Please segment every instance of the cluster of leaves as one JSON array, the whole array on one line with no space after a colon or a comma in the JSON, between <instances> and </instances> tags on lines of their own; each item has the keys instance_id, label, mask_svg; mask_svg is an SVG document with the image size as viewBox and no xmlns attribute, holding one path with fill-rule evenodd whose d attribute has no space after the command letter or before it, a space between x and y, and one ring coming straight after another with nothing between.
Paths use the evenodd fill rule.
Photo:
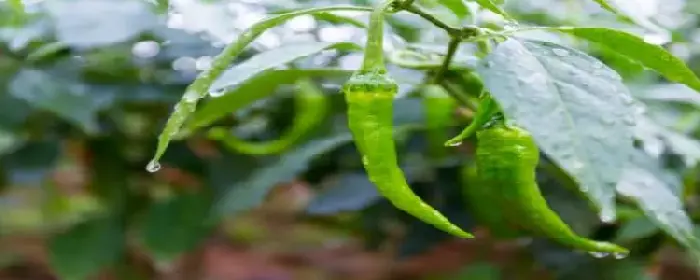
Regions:
<instances>
[{"instance_id":1,"label":"cluster of leaves","mask_svg":"<svg viewBox=\"0 0 700 280\"><path fill-rule=\"evenodd\" d=\"M0 198L0 234L37 234L49 237L50 262L56 274L66 279L83 279L122 261L131 246L144 247L157 262L170 262L211 236L224 221L235 224L239 215L261 205L274 186L302 178L320 191L305 208L307 218L352 212L352 219L334 219L330 227L360 234L370 246L390 241L396 226L404 231L399 251L402 257L422 252L450 237L390 207L367 180L346 128L345 104L339 90L361 59L366 13L373 1L321 2L268 1L250 6L228 1L195 1L85 0L55 0L24 7L15 1L0 2L0 154L3 194ZM512 119L533 133L548 160L542 162L539 182L552 207L580 234L612 239L633 249L629 259L600 262L585 254L563 250L539 238L527 246L534 259L560 277L592 279L591 273L614 274L621 279L642 279L643 269L662 246L679 244L692 254L700 255L694 227L700 145L700 81L691 69L700 70L700 51L687 47L697 25L692 19L675 27L664 47L644 41L667 33L654 17L617 2L574 0L584 12L562 13L563 1L425 1L414 2L449 26L475 25L488 29L460 44L452 56L448 55L449 34L417 16L404 12L392 15L386 50L390 58L390 70L400 83L401 98L396 100L394 122L397 127L423 127L428 121L420 82L440 71L446 56L452 61L441 85L471 109L482 86L489 91ZM456 117L436 129L403 130L398 139L401 162L415 191L465 229L475 228L461 195L460 168L471 163L470 141L464 143L457 154L454 147L442 147L440 139L458 131L469 119ZM231 151L199 130L212 125L231 127L237 136L254 142L278 138L293 120L292 85L302 79L313 79L330 101L330 115L315 128L311 138L291 146L281 155L251 156ZM689 66L666 50L686 49ZM63 169L84 179L77 182L57 176ZM439 160L426 150L441 152ZM71 195L76 186L87 191ZM159 174L180 174L173 179Z\"/></svg>"}]
</instances>

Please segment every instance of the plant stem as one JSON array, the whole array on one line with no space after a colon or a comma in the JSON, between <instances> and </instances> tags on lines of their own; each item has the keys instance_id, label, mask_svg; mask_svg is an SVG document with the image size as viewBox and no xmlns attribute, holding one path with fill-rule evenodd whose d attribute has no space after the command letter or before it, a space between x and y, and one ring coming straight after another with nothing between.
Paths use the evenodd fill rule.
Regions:
<instances>
[{"instance_id":1,"label":"plant stem","mask_svg":"<svg viewBox=\"0 0 700 280\"><path fill-rule=\"evenodd\" d=\"M464 106L473 110L475 109L473 105L469 100L468 96L456 88L451 84L444 81L442 81L438 84L442 84L445 89L446 89L448 94Z\"/></svg>"},{"instance_id":2,"label":"plant stem","mask_svg":"<svg viewBox=\"0 0 700 280\"><path fill-rule=\"evenodd\" d=\"M378 4L371 13L370 18L367 42L365 48L365 54L362 69L365 70L385 70L383 55L383 48L384 18L385 12L395 0L385 0Z\"/></svg>"},{"instance_id":3,"label":"plant stem","mask_svg":"<svg viewBox=\"0 0 700 280\"><path fill-rule=\"evenodd\" d=\"M447 53L445 57L441 66L436 73L433 79L433 83L438 83L442 80L444 75L448 70L451 62L456 53L459 46L461 42L461 38L453 37L452 38L449 43Z\"/></svg>"},{"instance_id":4,"label":"plant stem","mask_svg":"<svg viewBox=\"0 0 700 280\"><path fill-rule=\"evenodd\" d=\"M437 27L445 30L449 35L454 37L457 36L461 37L462 31L458 28L453 27L436 18L436 17L420 8L414 5L408 5L400 7L406 11L415 14L425 19L430 22Z\"/></svg>"}]
</instances>

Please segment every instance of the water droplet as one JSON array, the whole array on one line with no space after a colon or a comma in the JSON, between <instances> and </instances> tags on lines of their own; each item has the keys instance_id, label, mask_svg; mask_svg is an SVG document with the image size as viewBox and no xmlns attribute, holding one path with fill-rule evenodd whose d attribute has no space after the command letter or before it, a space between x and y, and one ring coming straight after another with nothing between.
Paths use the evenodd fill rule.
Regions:
<instances>
[{"instance_id":1,"label":"water droplet","mask_svg":"<svg viewBox=\"0 0 700 280\"><path fill-rule=\"evenodd\" d=\"M633 97L627 94L622 94L624 95L621 95L622 100L625 105L629 106L634 104L634 100Z\"/></svg>"},{"instance_id":2,"label":"water droplet","mask_svg":"<svg viewBox=\"0 0 700 280\"><path fill-rule=\"evenodd\" d=\"M626 258L629 256L629 253L614 253L613 255L615 259L619 259L618 260Z\"/></svg>"},{"instance_id":3,"label":"water droplet","mask_svg":"<svg viewBox=\"0 0 700 280\"><path fill-rule=\"evenodd\" d=\"M448 141L447 146L454 147L461 146L462 144L462 142L461 141L457 141L455 142L449 142Z\"/></svg>"},{"instance_id":4,"label":"water droplet","mask_svg":"<svg viewBox=\"0 0 700 280\"><path fill-rule=\"evenodd\" d=\"M600 252L589 252L589 254L595 258L604 258L610 255L608 254L610 253Z\"/></svg>"},{"instance_id":5,"label":"water droplet","mask_svg":"<svg viewBox=\"0 0 700 280\"><path fill-rule=\"evenodd\" d=\"M366 156L362 156L362 162L364 166L365 164L365 166L369 165L369 161L367 157Z\"/></svg>"},{"instance_id":6,"label":"water droplet","mask_svg":"<svg viewBox=\"0 0 700 280\"><path fill-rule=\"evenodd\" d=\"M610 208L602 207L605 209L602 209L600 217L602 223L607 224L612 224L615 222L616 218L614 211L614 209Z\"/></svg>"},{"instance_id":7,"label":"water droplet","mask_svg":"<svg viewBox=\"0 0 700 280\"><path fill-rule=\"evenodd\" d=\"M553 49L554 54L561 57L564 57L569 55L569 51L565 49L564 49L557 48Z\"/></svg>"},{"instance_id":8,"label":"water droplet","mask_svg":"<svg viewBox=\"0 0 700 280\"><path fill-rule=\"evenodd\" d=\"M635 126L636 124L636 118L632 115L626 115L623 119L624 124L630 126Z\"/></svg>"},{"instance_id":9,"label":"water droplet","mask_svg":"<svg viewBox=\"0 0 700 280\"><path fill-rule=\"evenodd\" d=\"M213 98L217 98L223 96L225 94L225 90L222 88L220 89L213 90L208 92L208 95Z\"/></svg>"},{"instance_id":10,"label":"water droplet","mask_svg":"<svg viewBox=\"0 0 700 280\"><path fill-rule=\"evenodd\" d=\"M575 160L571 163L572 169L577 170L583 169L585 166L586 165L582 162L578 160Z\"/></svg>"},{"instance_id":11,"label":"water droplet","mask_svg":"<svg viewBox=\"0 0 700 280\"><path fill-rule=\"evenodd\" d=\"M161 167L160 163L154 160L151 160L146 167L146 170L151 173L157 172Z\"/></svg>"},{"instance_id":12,"label":"water droplet","mask_svg":"<svg viewBox=\"0 0 700 280\"><path fill-rule=\"evenodd\" d=\"M598 60L594 61L592 67L596 69L601 69L603 67L603 63L600 61L596 61Z\"/></svg>"},{"instance_id":13,"label":"water droplet","mask_svg":"<svg viewBox=\"0 0 700 280\"><path fill-rule=\"evenodd\" d=\"M182 99L186 102L191 103L195 102L199 99L199 95L197 92L193 91L188 91L183 95Z\"/></svg>"}]
</instances>

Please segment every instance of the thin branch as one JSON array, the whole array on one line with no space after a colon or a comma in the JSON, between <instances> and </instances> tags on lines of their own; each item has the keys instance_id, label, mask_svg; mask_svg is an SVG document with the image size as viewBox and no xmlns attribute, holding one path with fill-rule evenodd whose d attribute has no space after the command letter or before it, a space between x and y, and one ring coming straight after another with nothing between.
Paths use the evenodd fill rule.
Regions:
<instances>
[{"instance_id":1,"label":"thin branch","mask_svg":"<svg viewBox=\"0 0 700 280\"><path fill-rule=\"evenodd\" d=\"M415 14L421 17L430 22L437 27L445 30L451 36L457 36L461 37L462 33L462 30L448 25L431 14L425 11L417 6L413 5L406 5L401 7L404 11Z\"/></svg>"},{"instance_id":2,"label":"thin branch","mask_svg":"<svg viewBox=\"0 0 700 280\"><path fill-rule=\"evenodd\" d=\"M441 66L436 73L433 79L433 83L438 83L442 80L445 73L447 72L461 42L461 38L453 37L450 41L448 47L447 53L445 57Z\"/></svg>"}]
</instances>

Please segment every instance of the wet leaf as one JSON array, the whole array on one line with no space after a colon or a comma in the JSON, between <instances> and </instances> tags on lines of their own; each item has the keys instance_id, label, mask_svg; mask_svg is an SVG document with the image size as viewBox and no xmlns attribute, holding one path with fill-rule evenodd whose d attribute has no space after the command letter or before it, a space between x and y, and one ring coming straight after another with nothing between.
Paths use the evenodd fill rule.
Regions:
<instances>
[{"instance_id":1,"label":"wet leaf","mask_svg":"<svg viewBox=\"0 0 700 280\"><path fill-rule=\"evenodd\" d=\"M530 132L543 151L577 181L579 187L600 211L601 219L612 222L615 218L615 185L628 161L632 148L632 126L636 120L633 99L618 74L598 60L579 51L552 43L533 41L509 39L495 49L478 69L486 87L501 106L506 116Z\"/></svg>"},{"instance_id":2,"label":"wet leaf","mask_svg":"<svg viewBox=\"0 0 700 280\"><path fill-rule=\"evenodd\" d=\"M158 161L165 152L172 137L178 133L180 128L189 116L195 111L198 100L205 97L209 92L212 85L222 74L227 67L246 49L248 45L270 28L277 26L297 16L304 15L337 11L371 11L371 8L354 6L331 6L327 7L313 8L290 12L273 16L255 24L241 34L237 40L227 46L220 55L214 58L212 66L209 70L202 72L186 90L180 102L176 105L163 130L159 136L158 142L154 156L146 168L149 172L154 172L158 170L160 165Z\"/></svg>"},{"instance_id":3,"label":"wet leaf","mask_svg":"<svg viewBox=\"0 0 700 280\"><path fill-rule=\"evenodd\" d=\"M692 222L684 209L683 202L679 196L683 192L675 191L683 184L680 178L659 166L656 160L639 151L635 155L635 164L625 169L621 180L617 185L618 193L635 201L649 220L673 238L696 254L700 254L700 243L694 235L694 230Z\"/></svg>"}]
</instances>

